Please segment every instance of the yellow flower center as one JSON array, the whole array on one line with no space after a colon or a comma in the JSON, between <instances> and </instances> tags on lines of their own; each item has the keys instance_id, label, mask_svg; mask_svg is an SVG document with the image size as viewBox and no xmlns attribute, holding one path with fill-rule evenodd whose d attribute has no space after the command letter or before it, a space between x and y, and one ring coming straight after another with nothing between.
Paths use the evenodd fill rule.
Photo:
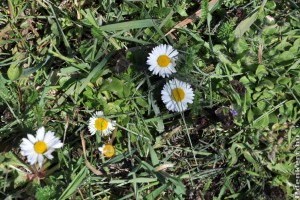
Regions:
<instances>
[{"instance_id":1,"label":"yellow flower center","mask_svg":"<svg viewBox=\"0 0 300 200\"><path fill-rule=\"evenodd\" d=\"M172 96L173 100L175 100L177 102L181 102L185 97L185 91L183 89L179 88L174 88L176 89L172 89Z\"/></svg>"},{"instance_id":2,"label":"yellow flower center","mask_svg":"<svg viewBox=\"0 0 300 200\"><path fill-rule=\"evenodd\" d=\"M171 58L170 60L169 56L165 55L160 55L157 60L158 65L161 67L167 67L171 62Z\"/></svg>"},{"instance_id":3,"label":"yellow flower center","mask_svg":"<svg viewBox=\"0 0 300 200\"><path fill-rule=\"evenodd\" d=\"M45 153L47 150L47 146L45 142L43 141L37 141L34 145L34 149L36 153L41 154Z\"/></svg>"},{"instance_id":4,"label":"yellow flower center","mask_svg":"<svg viewBox=\"0 0 300 200\"><path fill-rule=\"evenodd\" d=\"M109 144L105 144L103 148L103 152L102 152L104 156L110 158L114 156L115 154L115 149L113 145Z\"/></svg>"},{"instance_id":5,"label":"yellow flower center","mask_svg":"<svg viewBox=\"0 0 300 200\"><path fill-rule=\"evenodd\" d=\"M107 129L108 127L108 121L106 119L102 118L97 118L95 121L95 128L99 131L103 131Z\"/></svg>"}]
</instances>

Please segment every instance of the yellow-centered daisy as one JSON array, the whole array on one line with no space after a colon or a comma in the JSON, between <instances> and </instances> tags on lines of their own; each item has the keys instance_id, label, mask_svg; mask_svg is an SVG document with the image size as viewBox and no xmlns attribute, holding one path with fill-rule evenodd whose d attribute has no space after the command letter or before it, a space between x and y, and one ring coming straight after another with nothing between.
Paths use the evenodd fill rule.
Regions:
<instances>
[{"instance_id":1,"label":"yellow-centered daisy","mask_svg":"<svg viewBox=\"0 0 300 200\"><path fill-rule=\"evenodd\" d=\"M114 156L115 154L115 147L111 144L104 144L103 146L98 148L98 149L102 154L104 156L108 158L110 158Z\"/></svg>"},{"instance_id":2,"label":"yellow-centered daisy","mask_svg":"<svg viewBox=\"0 0 300 200\"><path fill-rule=\"evenodd\" d=\"M176 72L175 65L176 67L176 61L178 57L178 51L173 48L173 47L169 45L162 44L152 49L154 50L150 53L147 59L147 63L149 66L149 70L153 72L153 74L159 75L160 76L164 78L169 76L171 74Z\"/></svg>"},{"instance_id":3,"label":"yellow-centered daisy","mask_svg":"<svg viewBox=\"0 0 300 200\"><path fill-rule=\"evenodd\" d=\"M97 131L100 135L105 136L106 136L110 134L115 128L115 124L116 122L106 118L103 113L102 111L97 111L89 120L89 125L88 127L91 134L92 135L94 135Z\"/></svg>"},{"instance_id":4,"label":"yellow-centered daisy","mask_svg":"<svg viewBox=\"0 0 300 200\"><path fill-rule=\"evenodd\" d=\"M44 160L44 156L45 156L49 159L53 159L52 152L56 149L60 148L64 145L63 144L58 138L54 136L54 132L49 131L45 133L45 129L46 128L42 127L37 130L37 134L35 138L32 134L27 134L27 138L23 138L21 145L20 143L21 153L22 155L27 157L28 162L32 165L38 163L38 164L41 169Z\"/></svg>"},{"instance_id":5,"label":"yellow-centered daisy","mask_svg":"<svg viewBox=\"0 0 300 200\"><path fill-rule=\"evenodd\" d=\"M188 107L187 103L193 103L194 95L193 89L192 89L190 84L175 79L168 81L164 86L161 92L162 96L162 100L165 104L167 109L171 111L181 112L186 110Z\"/></svg>"}]
</instances>

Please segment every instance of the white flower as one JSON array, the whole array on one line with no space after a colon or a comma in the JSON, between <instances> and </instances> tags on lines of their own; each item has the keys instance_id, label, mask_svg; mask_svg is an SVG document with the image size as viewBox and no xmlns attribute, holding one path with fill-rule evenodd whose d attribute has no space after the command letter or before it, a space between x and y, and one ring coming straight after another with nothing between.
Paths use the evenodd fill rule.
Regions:
<instances>
[{"instance_id":1,"label":"white flower","mask_svg":"<svg viewBox=\"0 0 300 200\"><path fill-rule=\"evenodd\" d=\"M97 111L89 120L89 125L88 127L91 134L93 135L97 132L104 136L106 136L110 134L115 128L115 121L112 121L108 119L104 116L102 111Z\"/></svg>"},{"instance_id":2,"label":"white flower","mask_svg":"<svg viewBox=\"0 0 300 200\"><path fill-rule=\"evenodd\" d=\"M21 145L20 143L21 153L22 155L27 157L28 162L32 165L38 162L40 169L42 166L44 158L45 155L48 159L52 159L54 157L50 154L56 149L60 148L64 145L63 144L58 138L54 136L54 132L49 131L45 133L45 129L46 128L42 127L37 130L37 134L35 138L32 134L27 134L27 138L23 138Z\"/></svg>"},{"instance_id":3,"label":"white flower","mask_svg":"<svg viewBox=\"0 0 300 200\"><path fill-rule=\"evenodd\" d=\"M180 112L186 110L188 106L186 105L189 103L193 103L194 96L193 89L192 89L190 84L180 81L176 79L173 79L164 85L163 89L161 92L162 96L162 100L165 104L167 109L171 111L175 111Z\"/></svg>"},{"instance_id":4,"label":"white flower","mask_svg":"<svg viewBox=\"0 0 300 200\"><path fill-rule=\"evenodd\" d=\"M152 49L154 50L150 53L147 59L147 63L149 66L149 70L154 72L152 73L155 74L164 77L162 78L169 77L170 74L175 73L176 73L176 69L175 69L178 52L178 51L173 48L173 47L169 45L162 44Z\"/></svg>"},{"instance_id":5,"label":"white flower","mask_svg":"<svg viewBox=\"0 0 300 200\"><path fill-rule=\"evenodd\" d=\"M109 144L104 144L103 146L98 148L98 149L102 154L103 155L106 157L110 158L114 156L115 154L115 149L113 145Z\"/></svg>"}]
</instances>

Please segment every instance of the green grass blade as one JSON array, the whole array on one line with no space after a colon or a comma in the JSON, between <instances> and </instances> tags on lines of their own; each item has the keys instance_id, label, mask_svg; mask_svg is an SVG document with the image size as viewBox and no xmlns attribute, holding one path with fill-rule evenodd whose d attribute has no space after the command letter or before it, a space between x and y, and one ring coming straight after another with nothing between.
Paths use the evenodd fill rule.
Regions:
<instances>
[{"instance_id":1,"label":"green grass blade","mask_svg":"<svg viewBox=\"0 0 300 200\"><path fill-rule=\"evenodd\" d=\"M87 168L85 167L83 167L79 173L78 173L74 179L68 186L61 196L60 195L59 200L63 200L69 198L79 187L85 178L86 178L87 174Z\"/></svg>"},{"instance_id":2,"label":"green grass blade","mask_svg":"<svg viewBox=\"0 0 300 200\"><path fill-rule=\"evenodd\" d=\"M143 20L138 20L126 22L122 22L114 24L105 25L100 27L102 31L113 31L124 30L135 29L151 27L155 26L154 21L151 19L145 19Z\"/></svg>"}]
</instances>

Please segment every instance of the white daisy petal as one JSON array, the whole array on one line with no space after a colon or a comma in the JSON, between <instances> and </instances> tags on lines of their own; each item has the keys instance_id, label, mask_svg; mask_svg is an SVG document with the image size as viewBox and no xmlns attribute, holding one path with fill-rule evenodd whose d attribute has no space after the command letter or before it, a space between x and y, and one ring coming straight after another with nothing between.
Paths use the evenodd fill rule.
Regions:
<instances>
[{"instance_id":1,"label":"white daisy petal","mask_svg":"<svg viewBox=\"0 0 300 200\"><path fill-rule=\"evenodd\" d=\"M43 163L44 158L43 155L39 154L37 158L40 169L41 168Z\"/></svg>"},{"instance_id":2,"label":"white daisy petal","mask_svg":"<svg viewBox=\"0 0 300 200\"><path fill-rule=\"evenodd\" d=\"M50 148L51 147L55 144L61 141L57 138L55 136L54 138L50 138L52 139L48 141L47 144Z\"/></svg>"},{"instance_id":3,"label":"white daisy petal","mask_svg":"<svg viewBox=\"0 0 300 200\"><path fill-rule=\"evenodd\" d=\"M50 160L54 158L51 154L45 154L46 157Z\"/></svg>"},{"instance_id":4,"label":"white daisy petal","mask_svg":"<svg viewBox=\"0 0 300 200\"><path fill-rule=\"evenodd\" d=\"M97 117L103 116L103 111L97 111L94 116Z\"/></svg>"},{"instance_id":5,"label":"white daisy petal","mask_svg":"<svg viewBox=\"0 0 300 200\"><path fill-rule=\"evenodd\" d=\"M37 137L36 135L37 140L41 141L44 140L45 130L45 129L46 128L42 127L38 129L37 132Z\"/></svg>"},{"instance_id":6,"label":"white daisy petal","mask_svg":"<svg viewBox=\"0 0 300 200\"><path fill-rule=\"evenodd\" d=\"M170 57L174 57L175 58L176 56L176 59L178 54L179 54L177 50L172 51L169 55Z\"/></svg>"},{"instance_id":7,"label":"white daisy petal","mask_svg":"<svg viewBox=\"0 0 300 200\"><path fill-rule=\"evenodd\" d=\"M59 142L58 142L50 147L54 148L57 149L57 148L61 148L63 145L63 143Z\"/></svg>"},{"instance_id":8,"label":"white daisy petal","mask_svg":"<svg viewBox=\"0 0 300 200\"><path fill-rule=\"evenodd\" d=\"M50 149L44 154L48 159L52 160L50 159L53 159L53 156L50 154L56 149Z\"/></svg>"},{"instance_id":9,"label":"white daisy petal","mask_svg":"<svg viewBox=\"0 0 300 200\"><path fill-rule=\"evenodd\" d=\"M27 138L23 138L22 141L21 145L28 146L32 145L33 143L29 140Z\"/></svg>"},{"instance_id":10,"label":"white daisy petal","mask_svg":"<svg viewBox=\"0 0 300 200\"><path fill-rule=\"evenodd\" d=\"M33 145L31 144L29 145L25 144L21 144L20 147L24 152L31 151L32 151L33 147Z\"/></svg>"},{"instance_id":11,"label":"white daisy petal","mask_svg":"<svg viewBox=\"0 0 300 200\"><path fill-rule=\"evenodd\" d=\"M162 44L153 48L151 52L147 58L147 62L146 62L149 66L148 70L152 71L153 74L158 75L164 78L169 77L172 73L176 73L175 69L178 52L178 51L173 48L173 47L169 45Z\"/></svg>"},{"instance_id":12,"label":"white daisy petal","mask_svg":"<svg viewBox=\"0 0 300 200\"><path fill-rule=\"evenodd\" d=\"M38 154L34 153L29 155L28 156L28 162L32 165L36 163L38 158Z\"/></svg>"},{"instance_id":13,"label":"white daisy petal","mask_svg":"<svg viewBox=\"0 0 300 200\"><path fill-rule=\"evenodd\" d=\"M54 135L55 133L51 131L49 131L45 134L44 139L44 141L48 143L49 142L54 138L56 137Z\"/></svg>"},{"instance_id":14,"label":"white daisy petal","mask_svg":"<svg viewBox=\"0 0 300 200\"><path fill-rule=\"evenodd\" d=\"M164 85L162 92L161 90L162 100L165 104L167 109L171 111L181 112L186 110L188 107L187 103L193 103L194 95L193 89L191 87L188 83L183 82L176 79L173 79Z\"/></svg>"},{"instance_id":15,"label":"white daisy petal","mask_svg":"<svg viewBox=\"0 0 300 200\"><path fill-rule=\"evenodd\" d=\"M27 161L32 165L38 163L39 167L41 168L43 164L44 156L45 156L50 159L54 158L51 154L55 149L60 148L64 145L63 144L59 139L54 136L54 132L49 131L45 134L45 129L46 128L42 127L37 130L37 132L36 137L30 134L27 135L27 138L23 138L21 143L20 146L21 150L20 152L22 155L27 157Z\"/></svg>"},{"instance_id":16,"label":"white daisy petal","mask_svg":"<svg viewBox=\"0 0 300 200\"><path fill-rule=\"evenodd\" d=\"M33 150L31 149L29 150L27 150L21 151L21 153L23 156L27 156L32 154Z\"/></svg>"},{"instance_id":17,"label":"white daisy petal","mask_svg":"<svg viewBox=\"0 0 300 200\"><path fill-rule=\"evenodd\" d=\"M35 143L37 140L33 135L29 134L27 134L27 136L31 143Z\"/></svg>"}]
</instances>

